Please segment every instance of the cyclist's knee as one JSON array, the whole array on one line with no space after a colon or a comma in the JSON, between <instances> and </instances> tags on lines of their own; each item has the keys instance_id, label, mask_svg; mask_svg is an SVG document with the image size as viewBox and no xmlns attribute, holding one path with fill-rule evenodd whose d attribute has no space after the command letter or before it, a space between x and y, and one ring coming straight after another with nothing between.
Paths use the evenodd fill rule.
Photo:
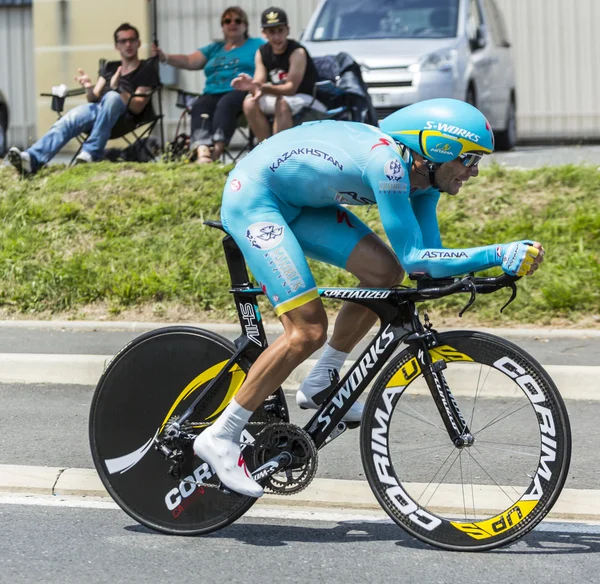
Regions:
<instances>
[{"instance_id":1,"label":"cyclist's knee","mask_svg":"<svg viewBox=\"0 0 600 584\"><path fill-rule=\"evenodd\" d=\"M289 351L296 354L300 357L306 358L324 345L327 339L327 329L328 323L326 313L321 303L312 302L308 304L282 316L282 322Z\"/></svg>"},{"instance_id":2,"label":"cyclist's knee","mask_svg":"<svg viewBox=\"0 0 600 584\"><path fill-rule=\"evenodd\" d=\"M327 339L327 326L320 323L312 323L304 326L293 328L287 336L288 344L291 351L297 353L298 356L306 358L319 349L324 345Z\"/></svg>"}]
</instances>

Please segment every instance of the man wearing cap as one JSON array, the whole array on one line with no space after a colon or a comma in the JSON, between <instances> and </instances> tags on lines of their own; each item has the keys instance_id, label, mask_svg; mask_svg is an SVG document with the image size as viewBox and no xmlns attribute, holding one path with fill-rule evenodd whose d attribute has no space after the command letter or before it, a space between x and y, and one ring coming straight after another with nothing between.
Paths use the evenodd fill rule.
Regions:
<instances>
[{"instance_id":1,"label":"man wearing cap","mask_svg":"<svg viewBox=\"0 0 600 584\"><path fill-rule=\"evenodd\" d=\"M289 30L287 15L281 8L271 7L262 12L261 23L264 35L268 42L257 50L255 57L255 73L253 78L246 74L241 74L232 81L232 87L248 92L243 108L250 127L259 142L275 134L293 126L293 116L308 106L319 111L326 111L326 107L312 96L314 84L318 81L318 74L312 59L304 47L294 40L288 38ZM267 115L273 118L272 127Z\"/></svg>"}]
</instances>

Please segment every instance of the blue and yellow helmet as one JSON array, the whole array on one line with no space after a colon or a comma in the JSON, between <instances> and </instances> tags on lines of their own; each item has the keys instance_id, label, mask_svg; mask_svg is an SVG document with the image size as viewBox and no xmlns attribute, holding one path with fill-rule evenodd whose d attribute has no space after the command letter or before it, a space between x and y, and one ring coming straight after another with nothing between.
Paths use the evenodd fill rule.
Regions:
<instances>
[{"instance_id":1,"label":"blue and yellow helmet","mask_svg":"<svg viewBox=\"0 0 600 584\"><path fill-rule=\"evenodd\" d=\"M490 154L494 149L494 136L491 126L485 117L477 108L463 101L447 98L438 98L419 102L403 108L388 116L380 122L381 130L402 144L432 162L439 164L450 161L467 153Z\"/></svg>"}]
</instances>

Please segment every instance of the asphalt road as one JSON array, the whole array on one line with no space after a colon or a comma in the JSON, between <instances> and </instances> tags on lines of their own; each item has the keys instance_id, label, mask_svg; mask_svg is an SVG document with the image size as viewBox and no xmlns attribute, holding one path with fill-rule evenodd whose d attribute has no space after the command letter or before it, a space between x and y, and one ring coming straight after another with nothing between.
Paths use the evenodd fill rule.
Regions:
<instances>
[{"instance_id":1,"label":"asphalt road","mask_svg":"<svg viewBox=\"0 0 600 584\"><path fill-rule=\"evenodd\" d=\"M18 326L11 327L10 322L3 322L0 331L0 353L76 354L85 355L112 355L134 338L147 331L167 324L154 324L129 327L127 323L104 323L95 330L92 322L85 328L79 328L74 324L59 328L51 322L31 323L23 322ZM546 334L544 329L524 336L518 328L513 331L501 330L501 335L523 348L542 364L565 365L600 365L600 331L588 331L569 338ZM225 330L218 330L232 340L239 336L239 326L232 325ZM350 358L355 359L363 350L370 339L366 339L352 352ZM267 334L270 343L279 335L278 331ZM199 325L214 330L213 325ZM312 357L318 357L319 351Z\"/></svg>"},{"instance_id":2,"label":"asphalt road","mask_svg":"<svg viewBox=\"0 0 600 584\"><path fill-rule=\"evenodd\" d=\"M600 567L600 526L546 522L514 545L488 553L462 554L434 549L416 540L388 521L355 519L350 513L334 519L309 521L291 517L245 517L225 529L203 537L187 538L157 534L135 523L120 510L67 507L56 505L6 504L6 498L0 498L0 519L2 523L2 544L0 548L0 584L24 584L38 581L53 584L136 582L206 582L234 584L296 583L319 582L346 584L373 582L453 584L458 581L498 584L523 581L533 584L596 584Z\"/></svg>"},{"instance_id":3,"label":"asphalt road","mask_svg":"<svg viewBox=\"0 0 600 584\"><path fill-rule=\"evenodd\" d=\"M567 164L586 164L600 166L600 145L594 145L548 145L526 146L521 145L508 152L496 152L482 160L482 167L488 166L494 162L510 167L529 168L537 168L545 166L553 166Z\"/></svg>"},{"instance_id":4,"label":"asphalt road","mask_svg":"<svg viewBox=\"0 0 600 584\"><path fill-rule=\"evenodd\" d=\"M93 468L88 439L88 417L94 387L70 385L0 384L0 429L0 464L8 464L73 468ZM567 400L567 405L573 433L573 449L571 465L566 488L598 489L598 465L597 446L600 442L600 427L597 422L600 417L600 401ZM360 456L359 429L347 431L320 451L317 477L323 478L365 480ZM293 392L286 392L292 422L302 426L309 420L311 414L296 407Z\"/></svg>"}]
</instances>

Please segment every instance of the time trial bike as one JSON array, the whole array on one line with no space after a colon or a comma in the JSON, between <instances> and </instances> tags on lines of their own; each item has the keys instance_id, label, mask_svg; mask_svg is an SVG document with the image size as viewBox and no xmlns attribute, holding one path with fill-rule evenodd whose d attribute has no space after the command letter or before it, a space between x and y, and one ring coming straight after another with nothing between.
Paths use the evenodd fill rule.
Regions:
<instances>
[{"instance_id":1,"label":"time trial bike","mask_svg":"<svg viewBox=\"0 0 600 584\"><path fill-rule=\"evenodd\" d=\"M378 333L342 378L333 379L329 391L308 423L302 428L291 423L283 389L279 388L251 417L242 437L244 458L253 476L268 492L291 495L307 487L317 472L318 452L349 427L342 418L360 395L369 388L360 429L360 453L368 483L381 507L401 528L428 544L451 550L489 550L517 540L536 526L553 507L565 482L570 461L571 435L567 411L558 390L544 368L519 347L494 335L473 331L436 332L427 317L421 320L415 303L460 293L471 294L465 310L477 296L509 287L516 296L515 278L505 276L482 278L471 276L440 281L417 277L416 287L385 289L321 288L320 297L358 303L376 312L381 322ZM89 430L93 462L109 494L126 513L145 526L167 534L202 535L224 527L242 516L257 500L224 489L211 467L192 453L193 439L216 419L241 386L252 363L268 345L257 301L263 291L250 282L242 253L229 235L222 240L242 333L234 342L207 330L189 326L169 326L141 335L118 352L101 376L92 401ZM205 224L223 229L218 221Z\"/></svg>"}]
</instances>

